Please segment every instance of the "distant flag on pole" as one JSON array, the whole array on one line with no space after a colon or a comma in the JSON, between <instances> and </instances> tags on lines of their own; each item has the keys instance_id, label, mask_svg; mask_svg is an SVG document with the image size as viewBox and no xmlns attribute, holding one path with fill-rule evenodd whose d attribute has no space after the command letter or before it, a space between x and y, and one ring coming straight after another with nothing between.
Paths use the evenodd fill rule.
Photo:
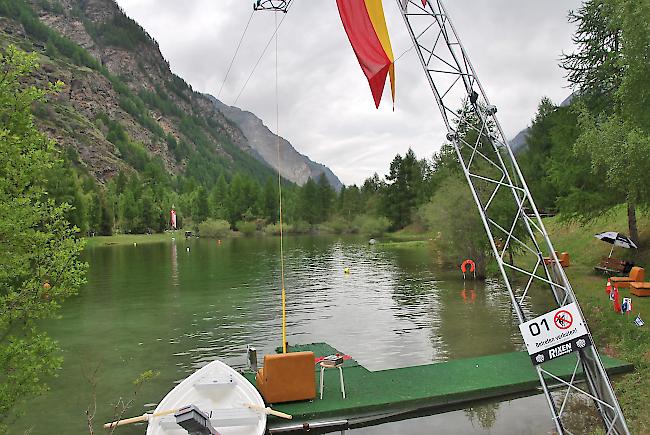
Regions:
<instances>
[{"instance_id":1,"label":"distant flag on pole","mask_svg":"<svg viewBox=\"0 0 650 435\"><path fill-rule=\"evenodd\" d=\"M382 0L337 0L337 4L343 25L361 67L367 78L376 107L379 107L387 76L390 76L391 92L394 105L395 97L395 81L394 58L383 9Z\"/></svg>"},{"instance_id":2,"label":"distant flag on pole","mask_svg":"<svg viewBox=\"0 0 650 435\"><path fill-rule=\"evenodd\" d=\"M177 228L177 224L176 213L174 209L172 208L170 212L170 225L172 229L176 230Z\"/></svg>"},{"instance_id":3,"label":"distant flag on pole","mask_svg":"<svg viewBox=\"0 0 650 435\"><path fill-rule=\"evenodd\" d=\"M623 298L621 305L621 312L624 314L632 311L632 299L630 298Z\"/></svg>"},{"instance_id":4,"label":"distant flag on pole","mask_svg":"<svg viewBox=\"0 0 650 435\"><path fill-rule=\"evenodd\" d=\"M635 324L640 327L644 325L644 321L641 319L640 314L638 314L635 320Z\"/></svg>"},{"instance_id":5,"label":"distant flag on pole","mask_svg":"<svg viewBox=\"0 0 650 435\"><path fill-rule=\"evenodd\" d=\"M613 307L615 311L620 313L621 311L621 306L619 292L618 287L614 284L613 290L610 294L610 298L613 302Z\"/></svg>"},{"instance_id":6,"label":"distant flag on pole","mask_svg":"<svg viewBox=\"0 0 650 435\"><path fill-rule=\"evenodd\" d=\"M613 288L610 288L609 296L609 300L611 301L615 301L615 300L618 296L618 290L617 286L613 286Z\"/></svg>"}]
</instances>

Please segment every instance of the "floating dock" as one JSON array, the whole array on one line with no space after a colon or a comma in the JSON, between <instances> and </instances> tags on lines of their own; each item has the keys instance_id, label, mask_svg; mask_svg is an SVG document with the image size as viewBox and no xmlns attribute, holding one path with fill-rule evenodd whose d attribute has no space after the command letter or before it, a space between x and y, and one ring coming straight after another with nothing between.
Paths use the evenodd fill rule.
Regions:
<instances>
[{"instance_id":1,"label":"floating dock","mask_svg":"<svg viewBox=\"0 0 650 435\"><path fill-rule=\"evenodd\" d=\"M271 417L268 422L268 428L271 433L296 430L302 427L306 429L349 427L387 420L394 420L412 413L423 412L433 414L481 400L510 396L535 394L540 392L539 377L526 352L508 353L432 364L377 371L370 371L353 359L346 360L343 365L346 399L341 398L338 370L325 369L325 385L323 399L318 399L319 365L315 363L317 398L311 401L276 404L272 408L293 415L293 420L289 421ZM545 367L561 377L569 379L577 362L573 354L548 362ZM288 352L311 351L318 357L344 353L324 343L290 346ZM609 375L630 372L634 368L631 364L615 359L601 356L603 363ZM255 385L255 375L247 372L246 377Z\"/></svg>"}]
</instances>

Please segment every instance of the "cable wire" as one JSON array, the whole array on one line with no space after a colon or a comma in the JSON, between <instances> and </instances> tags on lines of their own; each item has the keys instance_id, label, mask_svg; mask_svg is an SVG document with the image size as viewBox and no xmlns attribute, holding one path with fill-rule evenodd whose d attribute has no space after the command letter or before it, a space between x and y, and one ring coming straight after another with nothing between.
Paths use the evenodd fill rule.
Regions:
<instances>
[{"instance_id":1,"label":"cable wire","mask_svg":"<svg viewBox=\"0 0 650 435\"><path fill-rule=\"evenodd\" d=\"M228 78L230 72L235 60L243 41L248 29L253 17L255 11L253 11L250 16L241 37L237 46L234 54L229 65L225 76L219 91L217 98L220 99L222 91Z\"/></svg>"},{"instance_id":2,"label":"cable wire","mask_svg":"<svg viewBox=\"0 0 650 435\"><path fill-rule=\"evenodd\" d=\"M286 18L287 14L285 14L280 22L276 27L274 32L265 47L254 66L252 70L239 93L237 97L234 101L232 105L236 105L239 99L243 93L253 75L262 59L264 55L276 36L279 29ZM276 21L277 21L277 16L275 17Z\"/></svg>"}]
</instances>

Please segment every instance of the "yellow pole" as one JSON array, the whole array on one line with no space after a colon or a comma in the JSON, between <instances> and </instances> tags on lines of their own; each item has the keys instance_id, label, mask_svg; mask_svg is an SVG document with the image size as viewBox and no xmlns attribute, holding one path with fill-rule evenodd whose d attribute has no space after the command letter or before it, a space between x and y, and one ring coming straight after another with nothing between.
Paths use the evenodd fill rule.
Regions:
<instances>
[{"instance_id":1,"label":"yellow pole","mask_svg":"<svg viewBox=\"0 0 650 435\"><path fill-rule=\"evenodd\" d=\"M279 104L278 81L278 35L277 10L274 15L276 28L275 35L275 70L276 116L276 127L277 147L278 169L279 208L280 238L281 270L281 286L282 316L282 347L283 353L287 353L286 326L286 298L284 274L283 238L282 202L281 171L280 145L279 124Z\"/></svg>"}]
</instances>

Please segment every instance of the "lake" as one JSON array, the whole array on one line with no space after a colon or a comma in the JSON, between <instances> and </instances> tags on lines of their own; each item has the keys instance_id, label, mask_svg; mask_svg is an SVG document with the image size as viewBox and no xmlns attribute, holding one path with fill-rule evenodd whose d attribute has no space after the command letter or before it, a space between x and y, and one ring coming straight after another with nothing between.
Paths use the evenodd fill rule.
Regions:
<instances>
[{"instance_id":1,"label":"lake","mask_svg":"<svg viewBox=\"0 0 650 435\"><path fill-rule=\"evenodd\" d=\"M61 311L62 319L47 322L43 327L60 342L65 363L58 377L49 381L52 391L28 404L27 414L9 427L12 434L31 429L31 434L88 434L85 411L92 404L93 390L97 400L96 429L112 418L116 401L133 399L134 380L147 369L160 374L140 389L125 417L139 415L152 408L176 383L216 357L237 368L246 368L246 345L257 346L259 358L281 344L280 270L279 239L275 237L225 239L220 245L214 240L176 238L165 243L94 247L86 249L83 257L89 264L88 282L79 295L66 301ZM371 371L521 350L523 346L508 294L496 278L485 282L463 281L461 272L441 270L428 246L368 245L366 238L285 237L285 268L287 299L287 336L289 343L326 342L352 356ZM544 396L539 395L499 402L484 402L467 409L347 431L356 434L418 434L441 433L468 434L547 434L554 429ZM536 316L553 306L546 292L535 292L525 309ZM143 434L144 425L119 428L117 434Z\"/></svg>"}]
</instances>

